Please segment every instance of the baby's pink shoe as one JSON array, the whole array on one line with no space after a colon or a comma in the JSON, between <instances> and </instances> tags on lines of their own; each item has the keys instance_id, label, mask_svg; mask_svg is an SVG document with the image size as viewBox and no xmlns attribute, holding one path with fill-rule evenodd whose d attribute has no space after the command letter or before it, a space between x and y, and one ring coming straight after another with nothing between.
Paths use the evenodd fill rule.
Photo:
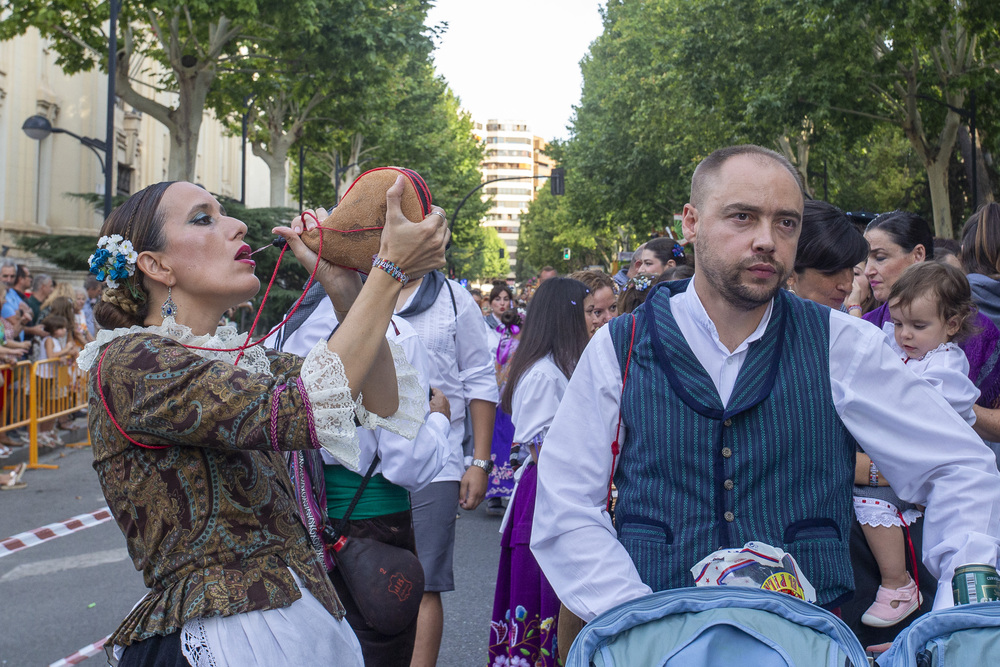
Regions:
<instances>
[{"instance_id":1,"label":"baby's pink shoe","mask_svg":"<svg viewBox=\"0 0 1000 667\"><path fill-rule=\"evenodd\" d=\"M917 610L922 602L922 597L912 577L907 585L895 590L879 586L875 601L862 616L861 621L865 625L873 627L887 627L897 624ZM898 600L898 606L893 607L891 603Z\"/></svg>"}]
</instances>

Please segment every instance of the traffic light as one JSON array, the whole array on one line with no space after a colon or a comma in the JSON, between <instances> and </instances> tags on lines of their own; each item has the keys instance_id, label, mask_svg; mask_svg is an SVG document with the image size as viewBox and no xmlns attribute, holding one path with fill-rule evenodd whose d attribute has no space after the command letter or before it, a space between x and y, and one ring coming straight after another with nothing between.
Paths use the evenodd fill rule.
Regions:
<instances>
[{"instance_id":1,"label":"traffic light","mask_svg":"<svg viewBox=\"0 0 1000 667\"><path fill-rule=\"evenodd\" d=\"M563 259L565 260L569 260L571 256L571 252L570 248L564 248L563 251Z\"/></svg>"},{"instance_id":2,"label":"traffic light","mask_svg":"<svg viewBox=\"0 0 1000 667\"><path fill-rule=\"evenodd\" d=\"M552 168L550 175L551 194L555 196L565 195L565 169L561 167Z\"/></svg>"}]
</instances>

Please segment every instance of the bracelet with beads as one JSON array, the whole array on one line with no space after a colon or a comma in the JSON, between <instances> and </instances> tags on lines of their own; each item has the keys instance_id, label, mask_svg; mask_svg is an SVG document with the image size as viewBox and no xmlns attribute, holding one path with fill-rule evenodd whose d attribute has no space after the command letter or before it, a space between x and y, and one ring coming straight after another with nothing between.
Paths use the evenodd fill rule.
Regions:
<instances>
[{"instance_id":1,"label":"bracelet with beads","mask_svg":"<svg viewBox=\"0 0 1000 667\"><path fill-rule=\"evenodd\" d=\"M397 265L390 261L379 257L377 255L373 255L372 261L373 261L372 267L375 268L382 269L402 285L405 286L410 278Z\"/></svg>"},{"instance_id":2,"label":"bracelet with beads","mask_svg":"<svg viewBox=\"0 0 1000 667\"><path fill-rule=\"evenodd\" d=\"M870 462L869 473L869 486L874 487L879 486L879 472L874 462Z\"/></svg>"}]
</instances>

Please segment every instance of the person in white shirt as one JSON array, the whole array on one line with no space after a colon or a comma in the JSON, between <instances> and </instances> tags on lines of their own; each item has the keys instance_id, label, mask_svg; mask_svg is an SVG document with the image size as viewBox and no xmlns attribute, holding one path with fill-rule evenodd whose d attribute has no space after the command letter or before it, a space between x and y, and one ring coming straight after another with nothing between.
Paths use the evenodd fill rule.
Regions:
<instances>
[{"instance_id":1,"label":"person in white shirt","mask_svg":"<svg viewBox=\"0 0 1000 667\"><path fill-rule=\"evenodd\" d=\"M801 185L794 167L778 153L754 146L739 146L715 151L697 167L682 222L685 237L694 244L696 267L693 280L659 284L633 316L617 318L597 332L579 363L551 427L540 464L531 544L533 553L562 602L586 622L617 604L660 590L693 585L689 568L713 551L759 540L791 552L816 588L819 605L834 609L852 594L853 580L848 553L856 439L904 500L925 505L924 562L939 582L935 608L950 606L953 569L967 563L996 564L1000 545L1000 479L994 455L946 401L907 370L876 327L780 290L793 266L803 207ZM618 491L614 525L605 509L612 478ZM620 419L620 453L611 452Z\"/></svg>"},{"instance_id":2,"label":"person in white shirt","mask_svg":"<svg viewBox=\"0 0 1000 667\"><path fill-rule=\"evenodd\" d=\"M425 588L418 620L417 636L412 665L422 667L436 664L443 628L442 592L454 590L453 560L457 507L472 511L484 500L489 475L492 470L491 449L498 390L487 331L481 312L468 292L459 284L434 271L408 283L398 298L396 315L411 324L426 347L432 363L441 376L440 388L450 403L452 452L446 467L427 487L412 495L417 552L425 573ZM466 405L471 416L474 451L472 464L466 471L462 446Z\"/></svg>"},{"instance_id":3,"label":"person in white shirt","mask_svg":"<svg viewBox=\"0 0 1000 667\"><path fill-rule=\"evenodd\" d=\"M305 522L315 544L322 545L322 525L327 520L336 524L353 498L363 475L377 455L380 461L348 523L348 534L357 537L368 537L417 553L409 494L425 487L442 471L451 456L449 404L442 391L430 388L438 381L432 379L436 372L421 341L411 326L401 318L393 316L386 334L387 339L399 345L411 366L416 370L421 389L417 395L426 396L433 392L430 402L424 401L425 421L413 441L381 428L357 430L360 443L360 475L343 467L335 458L321 451L296 453L290 467L291 478L299 489L300 510L304 517L318 514ZM277 349L304 357L321 340L328 338L346 313L337 313L321 285L317 282L308 292L299 308L289 321L268 343ZM328 560L331 580L345 607L348 621L358 637L367 665L406 667L410 663L416 632L416 619L403 631L395 635L384 635L369 627L339 573ZM304 488L313 491L303 495Z\"/></svg>"}]
</instances>

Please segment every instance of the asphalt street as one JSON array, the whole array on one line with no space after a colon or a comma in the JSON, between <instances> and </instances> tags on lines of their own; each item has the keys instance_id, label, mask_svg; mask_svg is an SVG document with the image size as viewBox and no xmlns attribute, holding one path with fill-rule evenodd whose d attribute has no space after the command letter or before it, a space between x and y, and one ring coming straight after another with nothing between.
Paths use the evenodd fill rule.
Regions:
<instances>
[{"instance_id":1,"label":"asphalt street","mask_svg":"<svg viewBox=\"0 0 1000 667\"><path fill-rule=\"evenodd\" d=\"M124 537L113 520L101 521L93 515L106 506L91 464L90 449L63 449L41 457L40 462L59 464L58 470L29 470L26 474L27 489L0 493L0 540L55 524L63 526L52 531L60 535L13 553L0 547L0 667L45 667L69 657L109 635L145 592L144 582L127 555ZM445 628L439 662L440 667L482 666L486 664L489 626L499 555L499 518L486 515L485 503L473 513L460 510L455 557L456 591L444 594ZM97 667L108 664L102 653L73 664ZM71 518L85 516L84 520L66 525ZM71 530L79 523L96 525Z\"/></svg>"}]
</instances>

